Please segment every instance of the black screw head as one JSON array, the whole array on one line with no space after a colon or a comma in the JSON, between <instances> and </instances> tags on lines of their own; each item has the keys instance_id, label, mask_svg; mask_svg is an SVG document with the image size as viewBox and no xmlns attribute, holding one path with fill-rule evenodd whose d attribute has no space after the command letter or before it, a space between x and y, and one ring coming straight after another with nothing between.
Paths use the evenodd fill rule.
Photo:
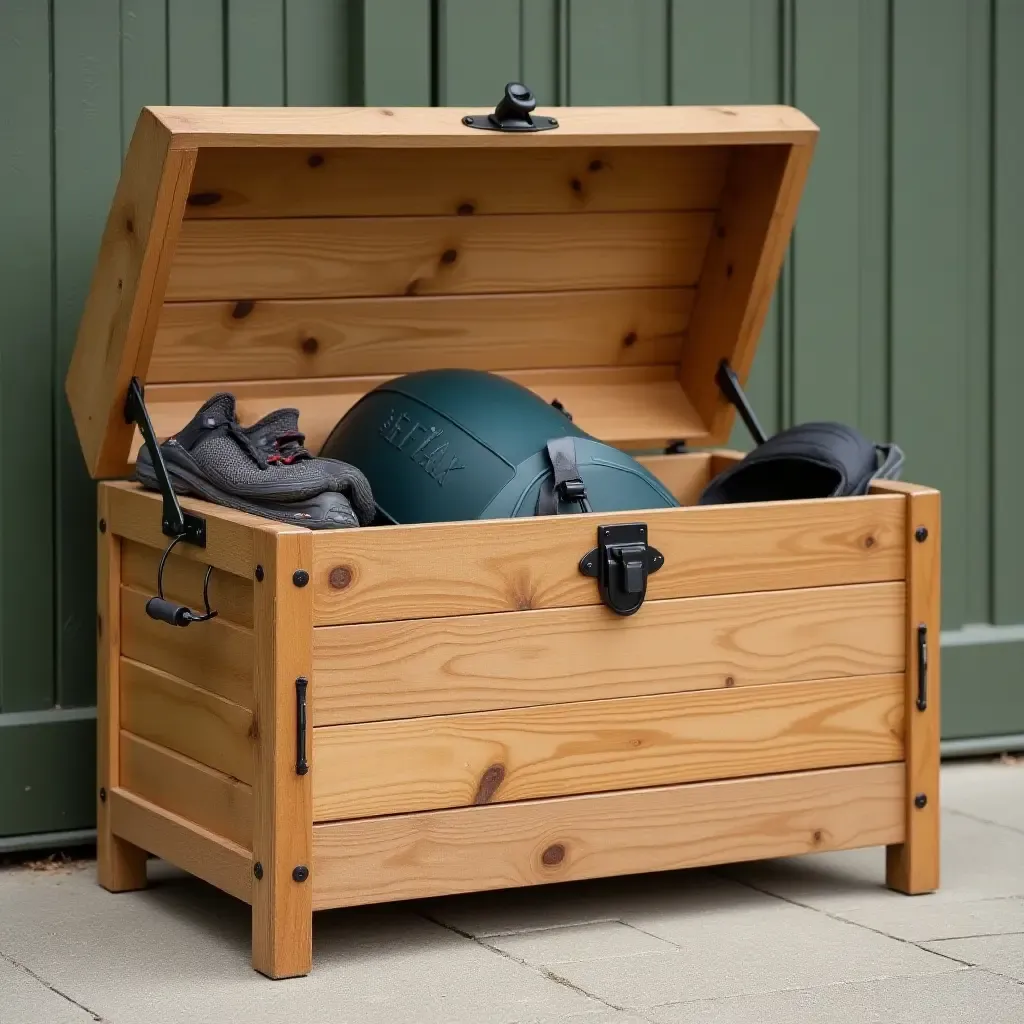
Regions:
<instances>
[{"instance_id":1,"label":"black screw head","mask_svg":"<svg viewBox=\"0 0 1024 1024\"><path fill-rule=\"evenodd\" d=\"M263 876L263 867L261 862L256 862L253 866L253 874L257 880L261 880Z\"/></svg>"},{"instance_id":2,"label":"black screw head","mask_svg":"<svg viewBox=\"0 0 1024 1024\"><path fill-rule=\"evenodd\" d=\"M919 526L915 531L915 540L920 543L925 541L928 536L928 532L927 528L923 526Z\"/></svg>"},{"instance_id":3,"label":"black screw head","mask_svg":"<svg viewBox=\"0 0 1024 1024\"><path fill-rule=\"evenodd\" d=\"M916 808L923 809L927 804L927 795L920 793L915 796L914 803Z\"/></svg>"},{"instance_id":4,"label":"black screw head","mask_svg":"<svg viewBox=\"0 0 1024 1024\"><path fill-rule=\"evenodd\" d=\"M264 571L263 566L258 564L255 569L255 577L258 582L262 582L264 578Z\"/></svg>"},{"instance_id":5,"label":"black screw head","mask_svg":"<svg viewBox=\"0 0 1024 1024\"><path fill-rule=\"evenodd\" d=\"M293 869L292 876L294 881L301 883L307 879L309 875L309 870L307 866L303 865L299 865Z\"/></svg>"},{"instance_id":6,"label":"black screw head","mask_svg":"<svg viewBox=\"0 0 1024 1024\"><path fill-rule=\"evenodd\" d=\"M99 529L100 533L105 533L107 528L106 520L102 518L99 521Z\"/></svg>"},{"instance_id":7,"label":"black screw head","mask_svg":"<svg viewBox=\"0 0 1024 1024\"><path fill-rule=\"evenodd\" d=\"M295 571L292 578L295 586L299 587L303 587L307 585L309 581L309 572L300 569Z\"/></svg>"},{"instance_id":8,"label":"black screw head","mask_svg":"<svg viewBox=\"0 0 1024 1024\"><path fill-rule=\"evenodd\" d=\"M99 791L99 797L101 802L105 802L107 798L107 792L105 788L101 787Z\"/></svg>"}]
</instances>

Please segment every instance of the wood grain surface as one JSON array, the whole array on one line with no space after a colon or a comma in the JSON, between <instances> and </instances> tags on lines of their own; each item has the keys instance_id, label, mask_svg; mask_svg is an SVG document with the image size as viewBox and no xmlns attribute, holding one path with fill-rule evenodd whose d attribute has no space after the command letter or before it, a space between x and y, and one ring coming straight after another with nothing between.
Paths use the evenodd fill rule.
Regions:
<instances>
[{"instance_id":1,"label":"wood grain surface","mask_svg":"<svg viewBox=\"0 0 1024 1024\"><path fill-rule=\"evenodd\" d=\"M326 625L599 604L596 582L579 573L578 560L596 545L597 525L643 520L648 524L649 542L665 555L665 566L649 578L647 598L656 599L900 580L905 570L905 502L900 496L875 496L827 500L658 510L602 515L564 515L551 522L533 518L376 528L369 530L314 534L314 617L316 625Z\"/></svg>"},{"instance_id":2,"label":"wood grain surface","mask_svg":"<svg viewBox=\"0 0 1024 1024\"><path fill-rule=\"evenodd\" d=\"M902 841L905 825L902 802L905 769L899 763L684 785L421 813L314 826L314 905L317 909L653 871L658 871L797 855L817 851L873 846Z\"/></svg>"},{"instance_id":3,"label":"wood grain surface","mask_svg":"<svg viewBox=\"0 0 1024 1024\"><path fill-rule=\"evenodd\" d=\"M301 218L184 221L166 289L166 300L241 300L527 292L634 287L690 287L697 282L714 219L710 212L638 212L463 217Z\"/></svg>"},{"instance_id":4,"label":"wood grain surface","mask_svg":"<svg viewBox=\"0 0 1024 1024\"><path fill-rule=\"evenodd\" d=\"M903 582L651 601L636 616L611 617L603 606L474 615L317 628L314 632L314 679L313 719L315 726L447 714L724 687L902 672L905 666L905 587Z\"/></svg>"}]
</instances>

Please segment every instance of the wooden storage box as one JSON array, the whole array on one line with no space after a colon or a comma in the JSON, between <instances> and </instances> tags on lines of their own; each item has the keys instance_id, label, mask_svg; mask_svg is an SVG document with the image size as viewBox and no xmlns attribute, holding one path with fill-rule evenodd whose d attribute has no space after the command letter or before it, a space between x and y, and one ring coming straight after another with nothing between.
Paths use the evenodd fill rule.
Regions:
<instances>
[{"instance_id":1,"label":"wooden storage box","mask_svg":"<svg viewBox=\"0 0 1024 1024\"><path fill-rule=\"evenodd\" d=\"M556 109L556 129L514 135L466 126L467 109L144 109L110 211L66 387L86 462L99 485L99 883L114 892L144 887L149 851L253 905L253 966L273 978L309 972L314 909L866 846L887 846L887 884L910 894L938 886L939 494L908 483L878 483L866 497L314 532L188 500L181 505L205 521L205 546L179 542L165 562L165 594L200 610L207 566L216 618L181 630L145 615L165 547L160 498L125 479L142 439L123 412L131 378L138 377L159 438L181 427L216 389L234 391L244 423L275 407L296 405L313 448L356 398L384 378L416 369L452 365L499 371L564 404L583 428L627 450L661 449L681 439L707 451L644 458L685 503L738 454L723 451L735 414L714 381L723 357L745 382L788 242L818 129L798 111L785 107ZM578 565L604 523L643 522L664 561L636 615L613 615ZM306 680L306 730L299 699Z\"/></svg>"}]
</instances>

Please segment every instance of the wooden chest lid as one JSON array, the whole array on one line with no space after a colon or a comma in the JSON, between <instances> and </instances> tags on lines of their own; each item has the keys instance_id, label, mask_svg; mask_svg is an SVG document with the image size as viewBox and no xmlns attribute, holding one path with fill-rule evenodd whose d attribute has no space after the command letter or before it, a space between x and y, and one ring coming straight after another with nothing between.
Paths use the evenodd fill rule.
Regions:
<instances>
[{"instance_id":1,"label":"wooden chest lid","mask_svg":"<svg viewBox=\"0 0 1024 1024\"><path fill-rule=\"evenodd\" d=\"M464 108L144 108L137 123L105 228L65 387L87 466L94 477L124 476L142 440L123 413L129 380L138 376L159 438L182 427L206 398L220 389L235 393L243 423L281 406L298 407L309 446L317 448L336 421L360 396L386 378L422 368L459 366L502 372L563 405L582 429L626 449L646 448L677 440L709 446L727 441L735 415L714 381L723 358L745 382L792 230L818 128L792 107L664 107L544 108L558 126L547 131L509 133L469 127L463 119L483 112Z\"/></svg>"}]
</instances>

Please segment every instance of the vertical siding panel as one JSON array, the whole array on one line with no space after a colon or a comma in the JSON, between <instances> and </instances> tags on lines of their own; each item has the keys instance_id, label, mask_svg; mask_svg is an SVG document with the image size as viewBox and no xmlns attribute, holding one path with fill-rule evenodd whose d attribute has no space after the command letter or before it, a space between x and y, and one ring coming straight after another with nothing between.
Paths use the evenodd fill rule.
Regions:
<instances>
[{"instance_id":1,"label":"vertical siding panel","mask_svg":"<svg viewBox=\"0 0 1024 1024\"><path fill-rule=\"evenodd\" d=\"M218 0L168 0L167 54L169 102L178 105L219 105L225 102L224 43L222 5Z\"/></svg>"},{"instance_id":2,"label":"vertical siding panel","mask_svg":"<svg viewBox=\"0 0 1024 1024\"><path fill-rule=\"evenodd\" d=\"M430 0L362 0L359 19L362 31L363 77L364 102L369 105L421 106L431 104L432 80L432 25Z\"/></svg>"},{"instance_id":3,"label":"vertical siding panel","mask_svg":"<svg viewBox=\"0 0 1024 1024\"><path fill-rule=\"evenodd\" d=\"M504 85L519 78L521 65L520 44L520 10L517 4L483 5L477 0L440 0L438 8L438 58L437 76L439 105L481 105L490 110L501 96Z\"/></svg>"},{"instance_id":4,"label":"vertical siding panel","mask_svg":"<svg viewBox=\"0 0 1024 1024\"><path fill-rule=\"evenodd\" d=\"M349 51L351 43L347 4L338 0L286 0L285 15L285 73L285 96L287 104L295 106L338 106L350 103L348 85L351 68Z\"/></svg>"},{"instance_id":5,"label":"vertical siding panel","mask_svg":"<svg viewBox=\"0 0 1024 1024\"><path fill-rule=\"evenodd\" d=\"M968 348L978 344L969 321L969 162L978 156L969 152L968 65L968 10L973 0L902 0L894 5L893 143L892 356L893 435L907 450L906 477L943 490L943 626L961 625L966 612L968 542L967 499L970 425L967 396Z\"/></svg>"},{"instance_id":6,"label":"vertical siding panel","mask_svg":"<svg viewBox=\"0 0 1024 1024\"><path fill-rule=\"evenodd\" d=\"M227 46L227 102L232 105L247 106L283 106L285 77L284 64L284 0L228 0L226 32Z\"/></svg>"},{"instance_id":7,"label":"vertical siding panel","mask_svg":"<svg viewBox=\"0 0 1024 1024\"><path fill-rule=\"evenodd\" d=\"M994 432L992 508L994 528L994 621L1000 624L1024 623L1024 475L1021 451L1021 390L1024 379L1024 344L1021 337L1024 313L1024 106L1021 102L1024 92L1024 0L997 0L995 18L995 129L994 306L994 361L993 374Z\"/></svg>"},{"instance_id":8,"label":"vertical siding panel","mask_svg":"<svg viewBox=\"0 0 1024 1024\"><path fill-rule=\"evenodd\" d=\"M55 0L53 7L54 97L55 128L56 372L52 384L57 409L58 441L55 451L58 480L56 548L58 592L58 702L64 706L93 704L95 691L95 485L88 476L63 392L63 383L105 221L121 165L121 115L118 5L100 0Z\"/></svg>"},{"instance_id":9,"label":"vertical siding panel","mask_svg":"<svg viewBox=\"0 0 1024 1024\"><path fill-rule=\"evenodd\" d=\"M122 153L126 151L141 109L147 105L158 105L167 103L167 0L121 0L121 133Z\"/></svg>"},{"instance_id":10,"label":"vertical siding panel","mask_svg":"<svg viewBox=\"0 0 1024 1024\"><path fill-rule=\"evenodd\" d=\"M568 102L579 105L665 104L669 93L668 73L667 8L664 0L633 0L627 4L620 0L565 0L568 4L569 93Z\"/></svg>"},{"instance_id":11,"label":"vertical siding panel","mask_svg":"<svg viewBox=\"0 0 1024 1024\"><path fill-rule=\"evenodd\" d=\"M671 0L671 67L670 102L676 105L774 103L781 102L781 21L779 4L753 0L718 0L713 5L700 0ZM747 390L764 428L771 433L780 428L782 419L780 381L781 314L785 289L784 283L773 298L756 354ZM748 450L753 444L742 422L738 420L729 443L733 447ZM788 262L782 274L789 275Z\"/></svg>"},{"instance_id":12,"label":"vertical siding panel","mask_svg":"<svg viewBox=\"0 0 1024 1024\"><path fill-rule=\"evenodd\" d=\"M17 0L4 6L4 46L0 58L0 96L4 97L0 123L0 259L0 308L3 312L3 329L0 333L0 439L5 447L0 475L0 713L46 708L54 703L53 481L50 454L53 446L52 283L51 213L50 30L48 6L33 0ZM0 820L0 834L9 823Z\"/></svg>"},{"instance_id":13,"label":"vertical siding panel","mask_svg":"<svg viewBox=\"0 0 1024 1024\"><path fill-rule=\"evenodd\" d=\"M560 34L559 30L560 16L558 0L520 0L521 20L520 40L521 80L533 90L540 106L553 106L561 103L559 88Z\"/></svg>"}]
</instances>

